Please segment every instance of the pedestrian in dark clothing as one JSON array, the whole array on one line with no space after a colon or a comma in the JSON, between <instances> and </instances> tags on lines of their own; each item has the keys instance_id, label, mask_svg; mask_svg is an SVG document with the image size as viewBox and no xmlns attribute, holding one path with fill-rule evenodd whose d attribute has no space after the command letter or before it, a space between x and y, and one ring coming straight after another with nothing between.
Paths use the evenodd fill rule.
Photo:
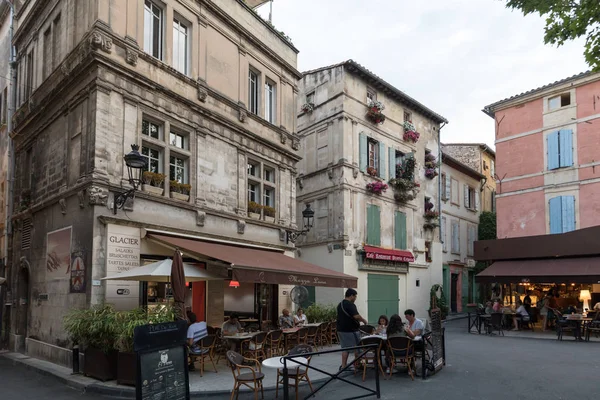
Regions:
<instances>
[{"instance_id":1,"label":"pedestrian in dark clothing","mask_svg":"<svg viewBox=\"0 0 600 400\"><path fill-rule=\"evenodd\" d=\"M360 322L367 324L368 322L358 313L356 305L354 304L357 296L356 290L352 289L348 289L345 294L345 299L337 305L337 330L340 342L342 348L349 348L357 346L359 344L360 338L359 330ZM346 368L349 352L345 351L342 354L342 364L340 369ZM355 357L357 357L359 353L355 352Z\"/></svg>"}]
</instances>

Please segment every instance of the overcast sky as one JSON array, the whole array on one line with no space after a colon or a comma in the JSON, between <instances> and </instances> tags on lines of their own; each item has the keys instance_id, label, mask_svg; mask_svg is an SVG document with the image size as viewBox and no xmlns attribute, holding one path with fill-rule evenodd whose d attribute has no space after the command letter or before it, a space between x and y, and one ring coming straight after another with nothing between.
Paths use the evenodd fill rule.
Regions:
<instances>
[{"instance_id":1,"label":"overcast sky","mask_svg":"<svg viewBox=\"0 0 600 400\"><path fill-rule=\"evenodd\" d=\"M583 39L558 48L543 43L544 20L538 16L523 17L522 13L506 10L504 0L273 0L273 24L288 35L299 50L298 69L303 71L353 59L393 85L448 119L450 123L442 131L442 142L482 142L494 146L494 121L480 111L483 107L494 102L587 70L583 55ZM257 11L266 18L269 11L268 3Z\"/></svg>"}]
</instances>

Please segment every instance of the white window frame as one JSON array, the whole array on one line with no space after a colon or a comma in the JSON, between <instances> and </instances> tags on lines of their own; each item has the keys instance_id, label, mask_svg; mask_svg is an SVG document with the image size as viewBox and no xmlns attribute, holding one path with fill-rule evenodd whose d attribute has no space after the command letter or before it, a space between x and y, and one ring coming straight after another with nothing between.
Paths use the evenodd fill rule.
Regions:
<instances>
[{"instance_id":1,"label":"white window frame","mask_svg":"<svg viewBox=\"0 0 600 400\"><path fill-rule=\"evenodd\" d=\"M277 123L276 122L276 98L277 100L276 91L276 84L271 81L267 79L265 82L265 120L273 124Z\"/></svg>"},{"instance_id":2,"label":"white window frame","mask_svg":"<svg viewBox=\"0 0 600 400\"><path fill-rule=\"evenodd\" d=\"M170 134L169 135L169 145L179 149L187 150L188 148L188 139L187 135L171 130ZM178 139L181 139L181 145L180 147L177 143Z\"/></svg>"},{"instance_id":3,"label":"white window frame","mask_svg":"<svg viewBox=\"0 0 600 400\"><path fill-rule=\"evenodd\" d=\"M181 154L171 150L169 157L169 180L175 180L179 183L184 184L189 184L189 157ZM175 167L175 174L176 176L179 169L183 172L183 177L181 180L177 179L173 179L171 175L171 167ZM177 165L176 161L174 165L171 161L171 158L175 158L175 160L179 160L183 161L183 166Z\"/></svg>"},{"instance_id":4,"label":"white window frame","mask_svg":"<svg viewBox=\"0 0 600 400\"><path fill-rule=\"evenodd\" d=\"M260 111L260 73L256 70L251 67L249 70L248 79L248 111L253 114L259 115Z\"/></svg>"},{"instance_id":5,"label":"white window frame","mask_svg":"<svg viewBox=\"0 0 600 400\"><path fill-rule=\"evenodd\" d=\"M156 173L163 173L164 157L164 150L147 142L142 143L141 155L145 157L148 162L146 170ZM158 164L158 170L154 171L150 169L151 163L152 160L156 160ZM158 157L152 157L149 152L153 150L158 153ZM147 148L149 154L144 154Z\"/></svg>"},{"instance_id":6,"label":"white window frame","mask_svg":"<svg viewBox=\"0 0 600 400\"><path fill-rule=\"evenodd\" d=\"M186 75L189 75L190 43L189 39L190 37L190 28L189 24L176 15L173 19L173 67L180 72ZM179 53L183 50L183 55ZM179 42L183 40L183 44Z\"/></svg>"},{"instance_id":7,"label":"white window frame","mask_svg":"<svg viewBox=\"0 0 600 400\"><path fill-rule=\"evenodd\" d=\"M248 201L254 201L259 204L265 206L265 205L276 208L277 202L276 203L277 195L277 182L276 167L253 158L249 157L247 163L247 185ZM255 193L255 200L250 200L251 189L250 185L256 185L258 190ZM272 195L270 199L270 204L267 204L266 195L267 190L272 191ZM265 173L268 169L272 174L272 181L266 178ZM251 176L250 172L250 166L256 167L256 174Z\"/></svg>"},{"instance_id":8,"label":"white window frame","mask_svg":"<svg viewBox=\"0 0 600 400\"><path fill-rule=\"evenodd\" d=\"M379 171L379 148L380 150L379 142L369 137L367 139L367 154L368 158L367 163L367 167L371 167ZM373 160L373 164L371 163Z\"/></svg>"},{"instance_id":9,"label":"white window frame","mask_svg":"<svg viewBox=\"0 0 600 400\"><path fill-rule=\"evenodd\" d=\"M160 60L163 60L164 53L163 49L164 33L164 9L151 0L145 0L144 5L144 51L154 57ZM159 22L158 33L155 32L155 25L154 23L157 18ZM155 51L155 45L157 45L156 54Z\"/></svg>"},{"instance_id":10,"label":"white window frame","mask_svg":"<svg viewBox=\"0 0 600 400\"><path fill-rule=\"evenodd\" d=\"M547 107L548 111L552 111L557 110L563 107L567 107L571 105L572 104L571 91L563 93L548 98L547 103L548 101L548 105ZM568 99L569 103L564 105L561 103L563 103L563 99L567 97L568 95ZM554 103L558 102L559 103L552 105L553 101Z\"/></svg>"},{"instance_id":11,"label":"white window frame","mask_svg":"<svg viewBox=\"0 0 600 400\"><path fill-rule=\"evenodd\" d=\"M164 125L161 124L151 119L146 118L142 118L142 135L151 139L161 141L163 140L164 134L163 136ZM157 129L158 133L158 137L154 137L150 135L150 130L149 130L151 125L153 125L158 128ZM144 126L144 122L148 124L148 132L145 132Z\"/></svg>"}]
</instances>

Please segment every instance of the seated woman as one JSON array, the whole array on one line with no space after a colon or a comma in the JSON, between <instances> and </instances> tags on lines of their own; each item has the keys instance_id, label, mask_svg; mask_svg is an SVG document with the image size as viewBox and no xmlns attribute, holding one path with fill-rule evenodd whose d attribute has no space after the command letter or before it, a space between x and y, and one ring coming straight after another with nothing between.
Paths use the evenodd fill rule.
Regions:
<instances>
[{"instance_id":1,"label":"seated woman","mask_svg":"<svg viewBox=\"0 0 600 400\"><path fill-rule=\"evenodd\" d=\"M494 303L492 308L494 313L498 313L502 312L502 302L499 300L501 299L498 299L494 300Z\"/></svg>"},{"instance_id":2,"label":"seated woman","mask_svg":"<svg viewBox=\"0 0 600 400\"><path fill-rule=\"evenodd\" d=\"M520 300L516 301L517 310L516 308L516 313L513 317L513 322L514 328L515 330L519 330L518 320L527 321L529 320L529 314L526 309L525 307Z\"/></svg>"},{"instance_id":3,"label":"seated woman","mask_svg":"<svg viewBox=\"0 0 600 400\"><path fill-rule=\"evenodd\" d=\"M494 311L492 306L492 302L487 300L485 310L485 314L492 314Z\"/></svg>"},{"instance_id":4,"label":"seated woman","mask_svg":"<svg viewBox=\"0 0 600 400\"><path fill-rule=\"evenodd\" d=\"M308 323L306 315L303 313L303 309L299 308L297 311L296 315L294 317L294 324L297 326L302 326Z\"/></svg>"},{"instance_id":5,"label":"seated woman","mask_svg":"<svg viewBox=\"0 0 600 400\"><path fill-rule=\"evenodd\" d=\"M378 324L375 332L378 336L379 335L386 333L387 327L389 325L389 321L386 315L381 315L378 320Z\"/></svg>"},{"instance_id":6,"label":"seated woman","mask_svg":"<svg viewBox=\"0 0 600 400\"><path fill-rule=\"evenodd\" d=\"M400 337L407 337L407 336L403 322L400 316L395 314L390 317L390 319L386 329L387 338Z\"/></svg>"}]
</instances>

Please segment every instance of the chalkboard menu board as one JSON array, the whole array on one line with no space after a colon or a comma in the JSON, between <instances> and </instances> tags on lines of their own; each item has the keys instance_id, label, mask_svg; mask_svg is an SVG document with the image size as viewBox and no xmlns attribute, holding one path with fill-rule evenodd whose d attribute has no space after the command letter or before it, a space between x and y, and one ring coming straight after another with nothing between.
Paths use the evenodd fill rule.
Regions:
<instances>
[{"instance_id":1,"label":"chalkboard menu board","mask_svg":"<svg viewBox=\"0 0 600 400\"><path fill-rule=\"evenodd\" d=\"M134 348L137 353L137 363L136 400L189 400L189 381L187 365L186 341L187 325L185 321L172 322L174 323L155 324L136 327L134 334Z\"/></svg>"},{"instance_id":2,"label":"chalkboard menu board","mask_svg":"<svg viewBox=\"0 0 600 400\"><path fill-rule=\"evenodd\" d=\"M438 309L432 309L431 312L431 330L432 352L432 357L431 362L436 372L441 369L445 362L444 361L445 352L444 345L444 340L441 316L441 311Z\"/></svg>"}]
</instances>

